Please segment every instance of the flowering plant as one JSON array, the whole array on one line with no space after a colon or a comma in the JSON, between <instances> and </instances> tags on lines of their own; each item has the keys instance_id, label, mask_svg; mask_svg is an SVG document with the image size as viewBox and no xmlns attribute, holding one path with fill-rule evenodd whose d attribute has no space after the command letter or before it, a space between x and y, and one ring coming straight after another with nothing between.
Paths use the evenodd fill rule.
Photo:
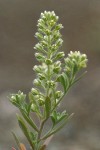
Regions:
<instances>
[{"instance_id":1,"label":"flowering plant","mask_svg":"<svg viewBox=\"0 0 100 150\"><path fill-rule=\"evenodd\" d=\"M60 51L60 47L61 47L63 42L62 37L60 31L63 27L61 23L60 25L58 22L59 17L53 12L55 11L50 12L44 11L41 15L37 25L38 29L35 35L35 37L40 41L35 45L34 49L36 49L35 57L39 61L40 65L35 65L33 69L34 70L36 74L36 78L33 82L34 86L29 93L29 100L27 103L26 98L26 94L20 91L16 94L12 94L10 98L11 103L17 107L20 111L22 115L17 115L18 122L20 127L22 131L26 137L30 145L30 149L35 150L45 150L47 146L48 142L54 134L60 130L68 121L72 116L74 114L68 114L65 110L62 112L59 111L58 108L61 102L68 91L84 74L85 72L81 73L81 75L78 74L82 69L86 67L87 63L87 56L84 54L82 54L78 51L73 52L71 51L66 58L64 52ZM13 131L13 135L16 141L19 150L26 150L25 146L19 142L19 140ZM48 119L49 120L51 121L51 126L49 130L45 131L44 127ZM33 119L32 114L34 117L34 113L36 115L38 119L39 124ZM58 88L60 84L61 89L59 91ZM14 150L14 148L11 149Z\"/></svg>"}]
</instances>

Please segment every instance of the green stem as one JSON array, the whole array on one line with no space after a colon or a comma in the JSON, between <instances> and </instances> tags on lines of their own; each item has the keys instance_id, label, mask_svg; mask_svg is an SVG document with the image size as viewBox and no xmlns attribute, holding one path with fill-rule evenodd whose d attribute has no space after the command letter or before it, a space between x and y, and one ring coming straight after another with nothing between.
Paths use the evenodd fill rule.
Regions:
<instances>
[{"instance_id":1,"label":"green stem","mask_svg":"<svg viewBox=\"0 0 100 150\"><path fill-rule=\"evenodd\" d=\"M40 129L38 134L38 138L37 138L39 142L41 136L44 125L44 123L45 123L47 119L44 119L41 123L40 125Z\"/></svg>"}]
</instances>

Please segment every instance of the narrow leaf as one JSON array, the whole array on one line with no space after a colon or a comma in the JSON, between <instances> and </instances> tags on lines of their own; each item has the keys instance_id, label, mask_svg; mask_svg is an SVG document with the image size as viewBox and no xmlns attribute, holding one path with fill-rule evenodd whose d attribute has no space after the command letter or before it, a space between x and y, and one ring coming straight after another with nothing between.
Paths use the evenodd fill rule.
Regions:
<instances>
[{"instance_id":1,"label":"narrow leaf","mask_svg":"<svg viewBox=\"0 0 100 150\"><path fill-rule=\"evenodd\" d=\"M67 116L63 123L59 126L55 128L50 132L45 135L43 135L45 136L41 139L44 140L54 134L65 126L69 119L71 119L74 114L72 113L68 118Z\"/></svg>"},{"instance_id":2,"label":"narrow leaf","mask_svg":"<svg viewBox=\"0 0 100 150\"><path fill-rule=\"evenodd\" d=\"M59 75L58 81L61 82L62 85L64 89L64 92L66 92L67 87L69 84L67 75L63 72L60 76Z\"/></svg>"},{"instance_id":3,"label":"narrow leaf","mask_svg":"<svg viewBox=\"0 0 100 150\"><path fill-rule=\"evenodd\" d=\"M28 114L28 117L31 110L31 106L32 104L31 102L28 106L27 110Z\"/></svg>"},{"instance_id":4,"label":"narrow leaf","mask_svg":"<svg viewBox=\"0 0 100 150\"><path fill-rule=\"evenodd\" d=\"M73 114L72 114L68 117L64 118L64 120L62 124L56 128L52 130L54 131L51 132L51 135L55 133L64 127L68 121L68 120L72 118Z\"/></svg>"},{"instance_id":5,"label":"narrow leaf","mask_svg":"<svg viewBox=\"0 0 100 150\"><path fill-rule=\"evenodd\" d=\"M31 127L34 128L34 131L35 129L38 133L38 129L36 125L30 117L24 112L20 109L20 111L24 118Z\"/></svg>"},{"instance_id":6,"label":"narrow leaf","mask_svg":"<svg viewBox=\"0 0 100 150\"><path fill-rule=\"evenodd\" d=\"M12 100L10 100L11 103L17 107L20 108L20 106L16 101Z\"/></svg>"},{"instance_id":7,"label":"narrow leaf","mask_svg":"<svg viewBox=\"0 0 100 150\"><path fill-rule=\"evenodd\" d=\"M39 106L36 100L31 92L29 94L29 100L35 105L36 111L37 109L39 113L41 113L40 110Z\"/></svg>"},{"instance_id":8,"label":"narrow leaf","mask_svg":"<svg viewBox=\"0 0 100 150\"><path fill-rule=\"evenodd\" d=\"M18 138L12 130L12 134L16 142L18 149L21 150L20 147L20 143Z\"/></svg>"},{"instance_id":9,"label":"narrow leaf","mask_svg":"<svg viewBox=\"0 0 100 150\"><path fill-rule=\"evenodd\" d=\"M60 123L62 121L69 116L66 114L64 115L58 120L57 120L56 124Z\"/></svg>"},{"instance_id":10,"label":"narrow leaf","mask_svg":"<svg viewBox=\"0 0 100 150\"><path fill-rule=\"evenodd\" d=\"M30 144L33 150L34 150L34 146L30 137L30 133L28 129L25 124L24 120L22 119L23 118L18 115L17 116L19 125L23 132Z\"/></svg>"},{"instance_id":11,"label":"narrow leaf","mask_svg":"<svg viewBox=\"0 0 100 150\"><path fill-rule=\"evenodd\" d=\"M55 124L55 120L54 116L51 116L51 119L54 126Z\"/></svg>"},{"instance_id":12,"label":"narrow leaf","mask_svg":"<svg viewBox=\"0 0 100 150\"><path fill-rule=\"evenodd\" d=\"M45 106L46 118L48 118L50 114L51 108L51 101L49 97L47 97L45 101Z\"/></svg>"}]
</instances>

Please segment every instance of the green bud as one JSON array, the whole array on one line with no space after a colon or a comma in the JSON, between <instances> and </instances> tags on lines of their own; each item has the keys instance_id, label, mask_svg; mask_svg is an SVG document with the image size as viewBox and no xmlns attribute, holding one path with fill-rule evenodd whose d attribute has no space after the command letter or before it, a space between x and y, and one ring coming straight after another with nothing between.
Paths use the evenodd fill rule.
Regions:
<instances>
[{"instance_id":1,"label":"green bud","mask_svg":"<svg viewBox=\"0 0 100 150\"><path fill-rule=\"evenodd\" d=\"M38 110L37 111L37 106L33 103L32 102L31 109L33 112L37 112Z\"/></svg>"},{"instance_id":2,"label":"green bud","mask_svg":"<svg viewBox=\"0 0 100 150\"><path fill-rule=\"evenodd\" d=\"M61 61L56 61L54 65L54 67L62 66L61 65Z\"/></svg>"},{"instance_id":3,"label":"green bud","mask_svg":"<svg viewBox=\"0 0 100 150\"><path fill-rule=\"evenodd\" d=\"M62 45L63 41L62 39L58 39L56 42L56 46L60 47Z\"/></svg>"},{"instance_id":4,"label":"green bud","mask_svg":"<svg viewBox=\"0 0 100 150\"><path fill-rule=\"evenodd\" d=\"M55 67L53 70L54 73L58 74L60 72L61 68L62 67Z\"/></svg>"},{"instance_id":5,"label":"green bud","mask_svg":"<svg viewBox=\"0 0 100 150\"><path fill-rule=\"evenodd\" d=\"M70 67L66 66L64 70L66 72L70 75L71 71L72 71Z\"/></svg>"},{"instance_id":6,"label":"green bud","mask_svg":"<svg viewBox=\"0 0 100 150\"><path fill-rule=\"evenodd\" d=\"M43 46L39 43L37 43L34 48L34 49L39 50L41 51L43 48Z\"/></svg>"},{"instance_id":7,"label":"green bud","mask_svg":"<svg viewBox=\"0 0 100 150\"><path fill-rule=\"evenodd\" d=\"M44 40L41 42L43 47L47 47L48 45L48 43Z\"/></svg>"},{"instance_id":8,"label":"green bud","mask_svg":"<svg viewBox=\"0 0 100 150\"><path fill-rule=\"evenodd\" d=\"M38 73L38 76L40 80L46 79L45 78L45 77L42 72L42 74L40 73Z\"/></svg>"},{"instance_id":9,"label":"green bud","mask_svg":"<svg viewBox=\"0 0 100 150\"><path fill-rule=\"evenodd\" d=\"M51 65L52 64L52 60L50 59L46 59L45 62L47 65Z\"/></svg>"},{"instance_id":10,"label":"green bud","mask_svg":"<svg viewBox=\"0 0 100 150\"><path fill-rule=\"evenodd\" d=\"M82 54L78 51L73 52L71 51L68 55L68 56L65 60L65 65L66 63L65 68L66 72L69 74L70 73L74 75L77 73L75 72L77 72L81 69L86 67L87 65L87 56L84 54Z\"/></svg>"},{"instance_id":11,"label":"green bud","mask_svg":"<svg viewBox=\"0 0 100 150\"><path fill-rule=\"evenodd\" d=\"M36 79L33 81L34 85L39 86L41 85L41 81L38 79Z\"/></svg>"},{"instance_id":12,"label":"green bud","mask_svg":"<svg viewBox=\"0 0 100 150\"><path fill-rule=\"evenodd\" d=\"M43 62L45 60L45 56L43 56L43 55L39 53L35 53L35 56L38 61Z\"/></svg>"},{"instance_id":13,"label":"green bud","mask_svg":"<svg viewBox=\"0 0 100 150\"><path fill-rule=\"evenodd\" d=\"M55 86L55 82L53 81L47 81L47 86L48 84L49 88L51 88Z\"/></svg>"},{"instance_id":14,"label":"green bud","mask_svg":"<svg viewBox=\"0 0 100 150\"><path fill-rule=\"evenodd\" d=\"M62 62L58 61L54 64L53 68L53 72L57 74L61 71L61 63Z\"/></svg>"},{"instance_id":15,"label":"green bud","mask_svg":"<svg viewBox=\"0 0 100 150\"><path fill-rule=\"evenodd\" d=\"M44 103L45 103L43 98L39 98L38 101L40 106L44 105Z\"/></svg>"},{"instance_id":16,"label":"green bud","mask_svg":"<svg viewBox=\"0 0 100 150\"><path fill-rule=\"evenodd\" d=\"M64 52L60 52L56 55L55 59L57 60L63 58L65 56Z\"/></svg>"},{"instance_id":17,"label":"green bud","mask_svg":"<svg viewBox=\"0 0 100 150\"><path fill-rule=\"evenodd\" d=\"M39 99L40 95L36 95L35 98L35 99Z\"/></svg>"},{"instance_id":18,"label":"green bud","mask_svg":"<svg viewBox=\"0 0 100 150\"><path fill-rule=\"evenodd\" d=\"M55 31L53 37L53 41L55 41L59 39L60 37L61 39L61 33L60 35L59 31Z\"/></svg>"},{"instance_id":19,"label":"green bud","mask_svg":"<svg viewBox=\"0 0 100 150\"><path fill-rule=\"evenodd\" d=\"M24 95L23 92L19 91L18 92L17 94L13 94L11 95L10 100L14 105L18 107L22 105L26 97L25 93Z\"/></svg>"},{"instance_id":20,"label":"green bud","mask_svg":"<svg viewBox=\"0 0 100 150\"><path fill-rule=\"evenodd\" d=\"M38 95L39 93L39 91L37 89L33 88L32 87L31 91L33 95Z\"/></svg>"},{"instance_id":21,"label":"green bud","mask_svg":"<svg viewBox=\"0 0 100 150\"><path fill-rule=\"evenodd\" d=\"M36 32L35 37L39 39L40 40L44 39L43 38L43 35L38 32Z\"/></svg>"},{"instance_id":22,"label":"green bud","mask_svg":"<svg viewBox=\"0 0 100 150\"><path fill-rule=\"evenodd\" d=\"M49 24L52 28L54 26L56 22L53 20L51 20Z\"/></svg>"},{"instance_id":23,"label":"green bud","mask_svg":"<svg viewBox=\"0 0 100 150\"><path fill-rule=\"evenodd\" d=\"M39 73L43 70L42 69L40 65L39 66L35 65L33 68L33 70L37 72L38 73Z\"/></svg>"},{"instance_id":24,"label":"green bud","mask_svg":"<svg viewBox=\"0 0 100 150\"><path fill-rule=\"evenodd\" d=\"M55 29L58 30L62 29L63 28L62 24L57 24L59 25L56 25Z\"/></svg>"},{"instance_id":25,"label":"green bud","mask_svg":"<svg viewBox=\"0 0 100 150\"><path fill-rule=\"evenodd\" d=\"M55 95L57 99L61 97L63 93L62 91L57 91L55 94Z\"/></svg>"},{"instance_id":26,"label":"green bud","mask_svg":"<svg viewBox=\"0 0 100 150\"><path fill-rule=\"evenodd\" d=\"M56 51L58 47L55 45L57 44L53 44L51 48L51 51L54 52Z\"/></svg>"},{"instance_id":27,"label":"green bud","mask_svg":"<svg viewBox=\"0 0 100 150\"><path fill-rule=\"evenodd\" d=\"M52 32L48 29L46 29L45 32L47 35L51 35Z\"/></svg>"},{"instance_id":28,"label":"green bud","mask_svg":"<svg viewBox=\"0 0 100 150\"><path fill-rule=\"evenodd\" d=\"M86 60L82 61L81 61L79 65L80 68L86 68L87 67Z\"/></svg>"}]
</instances>

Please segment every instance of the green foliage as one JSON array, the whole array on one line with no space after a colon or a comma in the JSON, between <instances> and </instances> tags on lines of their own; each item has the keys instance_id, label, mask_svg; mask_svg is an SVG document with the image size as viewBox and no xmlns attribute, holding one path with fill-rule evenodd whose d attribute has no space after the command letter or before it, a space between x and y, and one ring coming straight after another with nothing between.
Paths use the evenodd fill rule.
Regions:
<instances>
[{"instance_id":1,"label":"green foliage","mask_svg":"<svg viewBox=\"0 0 100 150\"><path fill-rule=\"evenodd\" d=\"M60 51L60 47L61 47L63 42L62 37L60 31L63 27L61 23L60 25L58 22L59 17L54 14L56 13L52 12L46 11L43 13L41 13L41 15L37 25L38 29L35 35L35 37L40 41L35 45L34 49L36 49L35 57L40 63L39 65L35 65L33 69L34 70L36 74L36 78L33 82L34 86L29 93L29 101L27 104L26 99L26 95L22 92L20 91L16 94L12 94L10 98L11 103L17 107L18 107L22 115L23 116L17 115L18 122L20 127L27 139L30 145L32 150L40 150L45 149L45 147L44 143L46 139L60 130L68 121L72 116L73 114L69 115L66 111L60 112L57 109L63 98L73 84L77 82L84 74L84 71L79 77L78 74L82 69L86 67L87 63L87 58L85 54L82 54L78 51L73 52L71 51L66 58L64 52ZM46 122L50 117L52 125L50 128L47 133L43 132L44 126ZM39 120L40 125L38 126L32 116L34 112ZM16 136L13 134L16 141L17 141L17 145L19 145L19 141L18 141ZM58 91L58 86L61 85L62 89ZM64 59L64 63L62 63L62 59Z\"/></svg>"}]
</instances>

